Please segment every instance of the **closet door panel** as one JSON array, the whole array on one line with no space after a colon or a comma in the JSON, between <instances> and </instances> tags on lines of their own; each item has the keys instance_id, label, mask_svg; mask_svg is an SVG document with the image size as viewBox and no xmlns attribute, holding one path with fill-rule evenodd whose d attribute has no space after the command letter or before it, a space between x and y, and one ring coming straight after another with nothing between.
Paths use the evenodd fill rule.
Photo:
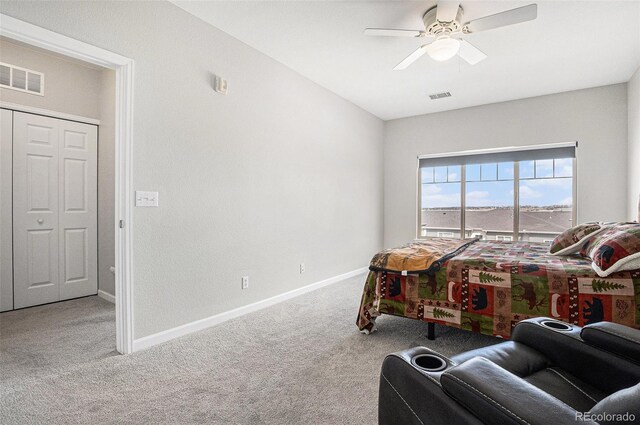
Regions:
<instances>
[{"instance_id":1,"label":"closet door panel","mask_svg":"<svg viewBox=\"0 0 640 425\"><path fill-rule=\"evenodd\" d=\"M97 294L97 126L15 112L13 124L13 164L14 300L15 308L19 308L89 295Z\"/></svg>"},{"instance_id":2,"label":"closet door panel","mask_svg":"<svg viewBox=\"0 0 640 425\"><path fill-rule=\"evenodd\" d=\"M97 294L97 126L67 121L60 121L60 184L59 205L61 239L59 247L60 295L61 300L83 296Z\"/></svg>"},{"instance_id":3,"label":"closet door panel","mask_svg":"<svg viewBox=\"0 0 640 425\"><path fill-rule=\"evenodd\" d=\"M59 300L59 272L58 268L59 256L59 141L58 120L51 118L17 112L13 112L13 202L14 308L21 308Z\"/></svg>"},{"instance_id":4,"label":"closet door panel","mask_svg":"<svg viewBox=\"0 0 640 425\"><path fill-rule=\"evenodd\" d=\"M13 134L13 111L0 108L0 311L7 311L13 309L13 250L12 227L12 156Z\"/></svg>"}]
</instances>

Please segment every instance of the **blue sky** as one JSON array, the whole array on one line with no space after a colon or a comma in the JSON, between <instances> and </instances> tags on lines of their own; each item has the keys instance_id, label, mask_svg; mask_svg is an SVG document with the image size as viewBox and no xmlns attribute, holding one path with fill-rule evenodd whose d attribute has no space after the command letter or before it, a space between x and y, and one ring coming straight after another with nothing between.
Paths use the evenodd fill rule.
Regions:
<instances>
[{"instance_id":1,"label":"blue sky","mask_svg":"<svg viewBox=\"0 0 640 425\"><path fill-rule=\"evenodd\" d=\"M551 205L572 205L572 159L550 161L526 161L520 162L520 205L544 206ZM513 206L514 176L513 163L501 163L497 164L466 165L466 202L468 207ZM424 168L422 175L422 208L449 207L460 207L460 166L448 167Z\"/></svg>"}]
</instances>

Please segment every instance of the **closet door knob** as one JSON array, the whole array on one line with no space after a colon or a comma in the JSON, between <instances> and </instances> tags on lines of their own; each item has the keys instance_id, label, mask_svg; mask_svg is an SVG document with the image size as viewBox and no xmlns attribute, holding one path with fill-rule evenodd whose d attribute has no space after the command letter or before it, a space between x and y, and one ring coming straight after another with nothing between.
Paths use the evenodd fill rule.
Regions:
<instances>
[{"instance_id":1,"label":"closet door knob","mask_svg":"<svg viewBox=\"0 0 640 425\"><path fill-rule=\"evenodd\" d=\"M40 218L41 219L37 219L37 223L39 224L43 224L44 222L44 220Z\"/></svg>"}]
</instances>

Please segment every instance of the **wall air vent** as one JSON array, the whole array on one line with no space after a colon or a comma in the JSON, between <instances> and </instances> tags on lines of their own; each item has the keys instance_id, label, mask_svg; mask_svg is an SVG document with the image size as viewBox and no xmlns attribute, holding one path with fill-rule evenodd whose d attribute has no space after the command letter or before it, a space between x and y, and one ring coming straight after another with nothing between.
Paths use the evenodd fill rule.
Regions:
<instances>
[{"instance_id":1,"label":"wall air vent","mask_svg":"<svg viewBox=\"0 0 640 425\"><path fill-rule=\"evenodd\" d=\"M39 72L0 62L0 87L19 91L31 94L44 95L44 74Z\"/></svg>"},{"instance_id":2,"label":"wall air vent","mask_svg":"<svg viewBox=\"0 0 640 425\"><path fill-rule=\"evenodd\" d=\"M433 94L429 95L429 96L431 100L435 100L448 97L451 97L451 93L449 92L445 92L441 93Z\"/></svg>"}]
</instances>

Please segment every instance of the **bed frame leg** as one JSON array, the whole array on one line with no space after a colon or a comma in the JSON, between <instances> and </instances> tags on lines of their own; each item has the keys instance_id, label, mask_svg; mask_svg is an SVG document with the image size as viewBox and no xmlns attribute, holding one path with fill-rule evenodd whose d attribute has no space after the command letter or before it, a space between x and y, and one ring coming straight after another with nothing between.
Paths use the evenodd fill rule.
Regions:
<instances>
[{"instance_id":1,"label":"bed frame leg","mask_svg":"<svg viewBox=\"0 0 640 425\"><path fill-rule=\"evenodd\" d=\"M427 325L428 325L427 332L427 339L430 340L435 340L435 324L432 322L428 322Z\"/></svg>"}]
</instances>

